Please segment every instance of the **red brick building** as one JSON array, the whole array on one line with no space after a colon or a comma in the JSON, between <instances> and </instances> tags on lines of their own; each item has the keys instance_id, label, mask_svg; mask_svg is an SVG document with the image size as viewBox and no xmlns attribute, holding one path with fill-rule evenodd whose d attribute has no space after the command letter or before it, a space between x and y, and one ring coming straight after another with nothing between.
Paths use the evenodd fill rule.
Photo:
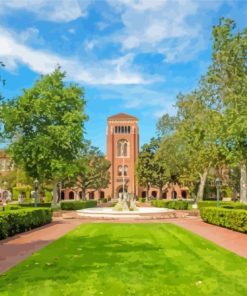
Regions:
<instances>
[{"instance_id":1,"label":"red brick building","mask_svg":"<svg viewBox=\"0 0 247 296\"><path fill-rule=\"evenodd\" d=\"M133 194L137 197L145 197L147 194L146 190L138 186L137 180L135 174L135 166L138 158L139 146L139 137L138 118L124 113L121 113L108 117L107 122L106 142L107 148L107 153L106 157L111 163L110 173L111 177L109 187L98 192L89 189L85 196L89 199L95 199L111 197L112 198L118 198L119 194L124 191ZM168 184L163 188L162 197L165 198L170 199L189 198L189 192L187 187L181 187L177 184ZM80 190L76 188L67 188L62 191L62 199L80 199L81 195ZM149 193L151 196L155 197L159 196L159 190L156 188L150 188Z\"/></svg>"}]
</instances>

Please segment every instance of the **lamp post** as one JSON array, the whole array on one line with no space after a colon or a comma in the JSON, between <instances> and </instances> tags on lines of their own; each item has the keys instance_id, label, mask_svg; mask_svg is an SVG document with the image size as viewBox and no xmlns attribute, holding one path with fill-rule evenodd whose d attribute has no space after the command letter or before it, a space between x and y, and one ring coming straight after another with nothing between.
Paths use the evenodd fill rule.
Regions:
<instances>
[{"instance_id":1,"label":"lamp post","mask_svg":"<svg viewBox=\"0 0 247 296\"><path fill-rule=\"evenodd\" d=\"M34 206L37 207L37 203L38 193L38 188L39 182L36 178L33 183L34 183L35 194L34 199Z\"/></svg>"},{"instance_id":2,"label":"lamp post","mask_svg":"<svg viewBox=\"0 0 247 296\"><path fill-rule=\"evenodd\" d=\"M217 207L219 207L220 192L220 189L222 184L222 180L221 179L217 177L215 181L216 188L217 192Z\"/></svg>"}]
</instances>

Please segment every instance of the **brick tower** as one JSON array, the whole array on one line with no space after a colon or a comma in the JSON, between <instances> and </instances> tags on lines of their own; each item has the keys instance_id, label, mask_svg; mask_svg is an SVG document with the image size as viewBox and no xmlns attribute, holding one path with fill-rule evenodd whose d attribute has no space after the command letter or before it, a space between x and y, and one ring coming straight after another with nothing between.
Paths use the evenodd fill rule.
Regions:
<instances>
[{"instance_id":1,"label":"brick tower","mask_svg":"<svg viewBox=\"0 0 247 296\"><path fill-rule=\"evenodd\" d=\"M111 183L107 189L107 193L113 198L118 198L119 193L125 192L132 193L137 196L138 192L137 184L135 174L135 165L138 157L139 147L139 138L138 119L135 117L124 113L120 113L115 115L108 117L107 134L107 158L111 163L110 174L111 172Z\"/></svg>"}]
</instances>

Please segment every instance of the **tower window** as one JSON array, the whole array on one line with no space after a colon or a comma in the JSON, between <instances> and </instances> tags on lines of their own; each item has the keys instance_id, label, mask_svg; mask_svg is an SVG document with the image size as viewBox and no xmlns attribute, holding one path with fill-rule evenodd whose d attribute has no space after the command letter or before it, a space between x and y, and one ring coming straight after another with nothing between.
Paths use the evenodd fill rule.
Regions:
<instances>
[{"instance_id":1,"label":"tower window","mask_svg":"<svg viewBox=\"0 0 247 296\"><path fill-rule=\"evenodd\" d=\"M119 167L118 165L118 176L124 176L122 175L127 176L128 174L128 166L126 165L124 165L124 168L121 164Z\"/></svg>"},{"instance_id":2,"label":"tower window","mask_svg":"<svg viewBox=\"0 0 247 296\"><path fill-rule=\"evenodd\" d=\"M123 139L121 141L120 139L117 143L117 153L118 151L117 155L119 156L123 156L127 157L129 153L128 152L128 141Z\"/></svg>"}]
</instances>

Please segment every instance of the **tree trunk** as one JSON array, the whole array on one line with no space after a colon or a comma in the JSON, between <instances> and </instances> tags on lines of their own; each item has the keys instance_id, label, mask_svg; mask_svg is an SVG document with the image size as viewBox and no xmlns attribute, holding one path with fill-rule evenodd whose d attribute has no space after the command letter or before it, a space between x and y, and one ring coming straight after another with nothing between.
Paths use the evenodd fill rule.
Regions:
<instances>
[{"instance_id":1,"label":"tree trunk","mask_svg":"<svg viewBox=\"0 0 247 296\"><path fill-rule=\"evenodd\" d=\"M159 188L159 199L162 199L162 192L163 186Z\"/></svg>"},{"instance_id":2,"label":"tree trunk","mask_svg":"<svg viewBox=\"0 0 247 296\"><path fill-rule=\"evenodd\" d=\"M247 203L247 171L246 162L241 162L240 167L240 175L241 173L240 182L240 202Z\"/></svg>"},{"instance_id":3,"label":"tree trunk","mask_svg":"<svg viewBox=\"0 0 247 296\"><path fill-rule=\"evenodd\" d=\"M58 194L57 187L57 183L53 183L53 199L52 204L56 205L58 200Z\"/></svg>"},{"instance_id":4,"label":"tree trunk","mask_svg":"<svg viewBox=\"0 0 247 296\"><path fill-rule=\"evenodd\" d=\"M82 189L82 200L86 199L86 190L84 188L80 188Z\"/></svg>"},{"instance_id":5,"label":"tree trunk","mask_svg":"<svg viewBox=\"0 0 247 296\"><path fill-rule=\"evenodd\" d=\"M208 171L209 170L205 169L202 175L200 173L200 182L197 194L196 201L198 202L203 200L204 191L207 178L208 172Z\"/></svg>"},{"instance_id":6,"label":"tree trunk","mask_svg":"<svg viewBox=\"0 0 247 296\"><path fill-rule=\"evenodd\" d=\"M146 190L147 190L146 198L146 202L148 202L149 198L149 185L148 185Z\"/></svg>"}]
</instances>

